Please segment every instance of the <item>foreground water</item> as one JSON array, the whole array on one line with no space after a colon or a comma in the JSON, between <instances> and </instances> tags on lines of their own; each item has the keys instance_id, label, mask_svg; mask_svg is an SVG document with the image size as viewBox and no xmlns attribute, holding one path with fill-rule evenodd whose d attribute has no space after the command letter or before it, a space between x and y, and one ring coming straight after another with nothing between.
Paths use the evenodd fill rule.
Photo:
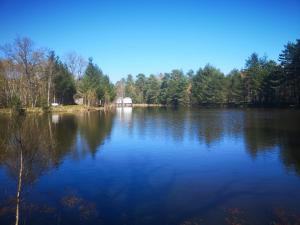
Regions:
<instances>
[{"instance_id":1,"label":"foreground water","mask_svg":"<svg viewBox=\"0 0 300 225\"><path fill-rule=\"evenodd\" d=\"M16 196L20 170L20 145L22 149L23 166L20 208L20 224L66 225L87 224L179 224L192 225L201 224L300 224L300 114L298 110L273 110L253 109L245 110L211 109L178 110L164 109L135 109L127 108L113 113L93 112L71 115L31 115L17 119L0 116L0 224L15 224Z\"/></svg>"}]
</instances>

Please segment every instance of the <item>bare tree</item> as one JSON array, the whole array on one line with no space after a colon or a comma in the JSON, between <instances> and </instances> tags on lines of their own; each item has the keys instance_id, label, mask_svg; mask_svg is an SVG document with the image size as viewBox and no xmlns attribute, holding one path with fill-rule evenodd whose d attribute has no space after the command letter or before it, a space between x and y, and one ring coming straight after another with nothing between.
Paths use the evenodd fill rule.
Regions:
<instances>
[{"instance_id":1,"label":"bare tree","mask_svg":"<svg viewBox=\"0 0 300 225\"><path fill-rule=\"evenodd\" d=\"M122 98L122 100L125 96L125 79L122 79L116 83L116 96Z\"/></svg>"},{"instance_id":2,"label":"bare tree","mask_svg":"<svg viewBox=\"0 0 300 225\"><path fill-rule=\"evenodd\" d=\"M53 79L55 71L55 55L54 51L50 51L46 65L46 71L47 89L47 106L50 107L51 97L52 97L51 94L53 87L52 88Z\"/></svg>"},{"instance_id":3,"label":"bare tree","mask_svg":"<svg viewBox=\"0 0 300 225\"><path fill-rule=\"evenodd\" d=\"M32 107L36 106L38 96L39 88L39 82L43 74L43 68L42 68L44 60L45 51L41 49L34 49L34 43L28 38L16 38L13 44L7 44L1 47L2 52L3 52L10 64L13 68L14 72L18 73L21 75L19 80L23 86L20 87L20 91L25 92L23 95L25 97L24 102Z\"/></svg>"},{"instance_id":4,"label":"bare tree","mask_svg":"<svg viewBox=\"0 0 300 225\"><path fill-rule=\"evenodd\" d=\"M80 55L78 54L74 51L66 53L64 57L64 61L68 67L69 71L76 77L78 78L82 77L84 71L87 65L87 61Z\"/></svg>"}]
</instances>

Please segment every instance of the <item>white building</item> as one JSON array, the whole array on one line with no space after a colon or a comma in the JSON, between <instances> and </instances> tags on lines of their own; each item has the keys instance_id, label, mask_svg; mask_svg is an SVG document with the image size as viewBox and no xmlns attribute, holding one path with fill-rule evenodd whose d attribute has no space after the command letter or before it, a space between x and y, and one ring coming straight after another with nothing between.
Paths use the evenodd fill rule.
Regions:
<instances>
[{"instance_id":1,"label":"white building","mask_svg":"<svg viewBox=\"0 0 300 225\"><path fill-rule=\"evenodd\" d=\"M117 101L115 102L118 107L122 107L126 106L124 107L128 106L132 106L132 99L128 97L122 98L123 97L119 97L115 100Z\"/></svg>"},{"instance_id":2,"label":"white building","mask_svg":"<svg viewBox=\"0 0 300 225\"><path fill-rule=\"evenodd\" d=\"M81 96L81 98L74 98L74 102L78 105L83 105L84 104L84 100Z\"/></svg>"},{"instance_id":3,"label":"white building","mask_svg":"<svg viewBox=\"0 0 300 225\"><path fill-rule=\"evenodd\" d=\"M59 104L55 102L51 103L51 107L52 106L54 107L59 106Z\"/></svg>"}]
</instances>

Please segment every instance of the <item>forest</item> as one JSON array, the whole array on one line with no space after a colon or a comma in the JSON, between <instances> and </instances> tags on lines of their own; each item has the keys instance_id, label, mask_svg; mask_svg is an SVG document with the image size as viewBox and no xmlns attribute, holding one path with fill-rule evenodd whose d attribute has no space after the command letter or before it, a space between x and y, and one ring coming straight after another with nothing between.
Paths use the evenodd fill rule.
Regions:
<instances>
[{"instance_id":1,"label":"forest","mask_svg":"<svg viewBox=\"0 0 300 225\"><path fill-rule=\"evenodd\" d=\"M276 107L287 106L300 106L300 40L287 43L278 57L278 62L269 59L265 56L261 57L255 53L251 54L246 61L243 69L233 69L229 74L225 74L214 66L208 64L197 71L190 70L186 73L179 69L175 69L168 73L152 74L148 76L142 73L138 74L135 78L130 74L113 85L110 79L91 58L87 60L75 52L68 53L60 58L54 51L46 48L38 48L31 39L24 37L18 37L12 42L0 46L0 108L19 108L36 107L49 108L53 102L65 105L75 104L75 99L82 99L82 103L87 106L101 106L111 104L116 97L124 96L131 97L134 103L157 104L177 106L217 105L234 106L272 106Z\"/></svg>"}]
</instances>

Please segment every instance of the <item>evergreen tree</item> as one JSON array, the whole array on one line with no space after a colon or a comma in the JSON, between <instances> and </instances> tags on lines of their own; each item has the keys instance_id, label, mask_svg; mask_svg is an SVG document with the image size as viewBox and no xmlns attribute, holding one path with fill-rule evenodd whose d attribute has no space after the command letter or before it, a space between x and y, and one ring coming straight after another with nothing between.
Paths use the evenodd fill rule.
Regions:
<instances>
[{"instance_id":1,"label":"evergreen tree","mask_svg":"<svg viewBox=\"0 0 300 225\"><path fill-rule=\"evenodd\" d=\"M116 94L115 95L114 85L111 83L109 78L108 75L103 75L105 76L101 77L100 84L100 95L99 97L103 104L106 105L110 103L115 98Z\"/></svg>"},{"instance_id":2,"label":"evergreen tree","mask_svg":"<svg viewBox=\"0 0 300 225\"><path fill-rule=\"evenodd\" d=\"M194 97L197 104L208 104L223 103L225 102L224 79L224 75L217 69L210 65L206 65L203 70L201 67L194 77L192 81L192 93Z\"/></svg>"},{"instance_id":3,"label":"evergreen tree","mask_svg":"<svg viewBox=\"0 0 300 225\"><path fill-rule=\"evenodd\" d=\"M61 104L74 104L74 100L73 97L75 95L76 91L74 79L73 75L70 73L66 65L59 61L56 61L55 67L54 80L53 78L54 86L54 95L57 101Z\"/></svg>"},{"instance_id":4,"label":"evergreen tree","mask_svg":"<svg viewBox=\"0 0 300 225\"><path fill-rule=\"evenodd\" d=\"M281 67L280 67L275 64L274 63L272 70L270 70L268 74L264 79L262 83L262 93L263 99L262 104L267 105L279 105L283 102L281 97L280 94L280 88L282 81L283 75Z\"/></svg>"},{"instance_id":5,"label":"evergreen tree","mask_svg":"<svg viewBox=\"0 0 300 225\"><path fill-rule=\"evenodd\" d=\"M165 73L162 79L161 86L160 85L159 101L161 104L166 105L168 102L168 89L170 77L170 74L169 73Z\"/></svg>"},{"instance_id":6,"label":"evergreen tree","mask_svg":"<svg viewBox=\"0 0 300 225\"><path fill-rule=\"evenodd\" d=\"M144 74L138 74L136 77L135 87L136 87L137 102L140 103L145 103L146 101L146 78Z\"/></svg>"},{"instance_id":7,"label":"evergreen tree","mask_svg":"<svg viewBox=\"0 0 300 225\"><path fill-rule=\"evenodd\" d=\"M104 96L103 90L102 90L100 86L100 82L103 77L103 73L102 72L98 67L97 65L93 64L92 59L90 57L88 65L86 69L79 86L80 91L84 99L85 104L89 106L94 105L98 105L99 103L99 99L103 98Z\"/></svg>"},{"instance_id":8,"label":"evergreen tree","mask_svg":"<svg viewBox=\"0 0 300 225\"><path fill-rule=\"evenodd\" d=\"M227 94L226 100L227 98L226 102L230 104L241 104L243 101L242 78L242 76L239 70L234 69L227 75L225 79L226 85L226 92L227 90L226 96Z\"/></svg>"},{"instance_id":9,"label":"evergreen tree","mask_svg":"<svg viewBox=\"0 0 300 225\"><path fill-rule=\"evenodd\" d=\"M252 104L262 104L267 101L266 92L270 93L270 87L275 88L275 83L277 82L271 74L275 72L277 66L275 61L269 60L265 57L260 58L256 53L253 53L246 62L246 67L243 72L245 76L244 78L243 85L246 91L245 96L246 102ZM273 79L272 81L269 79Z\"/></svg>"},{"instance_id":10,"label":"evergreen tree","mask_svg":"<svg viewBox=\"0 0 300 225\"><path fill-rule=\"evenodd\" d=\"M283 80L286 91L285 95L288 99L285 100L290 104L296 104L300 105L300 39L299 39L294 43L288 43L285 47L285 48L280 55L279 58L280 61L284 71L284 80Z\"/></svg>"},{"instance_id":11,"label":"evergreen tree","mask_svg":"<svg viewBox=\"0 0 300 225\"><path fill-rule=\"evenodd\" d=\"M158 98L160 89L160 85L158 80L154 75L150 75L146 82L146 103L151 104L157 104L158 102Z\"/></svg>"},{"instance_id":12,"label":"evergreen tree","mask_svg":"<svg viewBox=\"0 0 300 225\"><path fill-rule=\"evenodd\" d=\"M173 70L171 73L167 89L167 104L176 106L181 105L187 105L189 104L188 87L188 80L181 70Z\"/></svg>"},{"instance_id":13,"label":"evergreen tree","mask_svg":"<svg viewBox=\"0 0 300 225\"><path fill-rule=\"evenodd\" d=\"M138 99L136 91L135 83L131 74L130 73L127 77L125 84L125 93L126 97L130 97L134 103L138 102Z\"/></svg>"}]
</instances>

